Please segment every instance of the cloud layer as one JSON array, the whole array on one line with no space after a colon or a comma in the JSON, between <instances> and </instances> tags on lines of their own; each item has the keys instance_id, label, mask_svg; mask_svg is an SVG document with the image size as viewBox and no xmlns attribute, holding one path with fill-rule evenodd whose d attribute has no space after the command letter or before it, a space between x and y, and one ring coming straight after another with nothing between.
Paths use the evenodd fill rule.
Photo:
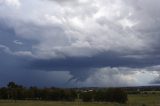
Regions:
<instances>
[{"instance_id":1,"label":"cloud layer","mask_svg":"<svg viewBox=\"0 0 160 106\"><path fill-rule=\"evenodd\" d=\"M159 81L159 77L157 77L159 73L159 68L153 70L155 66L159 66L160 62L159 48L160 32L159 33L160 24L159 1L157 0L152 1L148 0L102 0L100 1L94 0L28 0L0 0L0 58L2 58L6 61L1 61L5 65L0 67L1 73L6 70L10 72L10 70L14 69L15 74L19 72L15 70L25 70L29 73L36 73L37 76L42 75L39 73L46 73L45 78L40 77L37 79L47 79L47 73L54 73L53 76L53 80L56 79L54 75L63 72L68 76L65 80L70 81L71 85L78 80L81 85L85 86L89 85L94 86L114 86L115 81L120 84L117 86L127 85L141 85ZM150 78L146 82L138 78L139 77ZM14 61L11 65L13 68L8 68L10 61ZM103 77L103 79L98 79L97 76ZM142 76L137 76L138 72ZM61 73L61 77L65 76ZM144 70L144 75L141 70ZM113 78L109 78L113 75ZM60 82L64 82L61 79ZM134 81L134 84L130 83ZM53 81L48 81L49 83Z\"/></svg>"}]
</instances>

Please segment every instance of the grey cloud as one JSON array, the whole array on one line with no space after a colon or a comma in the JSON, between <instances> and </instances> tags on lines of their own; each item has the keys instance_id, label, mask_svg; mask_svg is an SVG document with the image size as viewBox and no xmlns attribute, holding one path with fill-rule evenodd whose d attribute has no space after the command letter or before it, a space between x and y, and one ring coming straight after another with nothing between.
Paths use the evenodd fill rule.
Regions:
<instances>
[{"instance_id":1,"label":"grey cloud","mask_svg":"<svg viewBox=\"0 0 160 106\"><path fill-rule=\"evenodd\" d=\"M9 51L32 51L32 45L35 45L37 42L34 40L29 39L25 39L16 35L16 33L13 27L9 26L5 21L4 19L0 19L0 39L1 37L0 41L0 44L4 46L5 46L11 50ZM15 41L17 40L23 42L23 45L19 46L19 45L14 44L14 40Z\"/></svg>"},{"instance_id":2,"label":"grey cloud","mask_svg":"<svg viewBox=\"0 0 160 106\"><path fill-rule=\"evenodd\" d=\"M79 0L48 0L50 1L63 2L77 2Z\"/></svg>"},{"instance_id":3,"label":"grey cloud","mask_svg":"<svg viewBox=\"0 0 160 106\"><path fill-rule=\"evenodd\" d=\"M0 5L4 5L11 6L18 8L21 4L19 0L1 0L0 3Z\"/></svg>"},{"instance_id":4,"label":"grey cloud","mask_svg":"<svg viewBox=\"0 0 160 106\"><path fill-rule=\"evenodd\" d=\"M149 1L151 0L144 1L140 0L103 0L99 1L95 0L88 0L84 1L78 0L33 0L35 1L27 0L21 0L19 9L13 6L4 5L0 9L0 48L1 54L0 58L5 61L1 64L2 70L12 70L8 67L15 69L30 70L43 73L50 73L53 71L59 71L57 72L67 71L70 80L79 79L81 80L80 84L92 84L96 81L97 75L105 73L107 78L111 75L125 75L125 73L131 74L130 72L138 68L138 70L155 71L153 70L159 71L159 68L153 68L152 66L160 65L159 44L160 36L159 27L160 29L159 20L159 11L160 9L158 0ZM111 85L111 82L102 81L99 78L97 82L102 84L99 85L103 85L101 82ZM13 43L16 40L23 42L24 44L20 46ZM117 77L112 79L115 83L121 77ZM127 71L122 71L125 70L117 67L128 67ZM127 84L122 78L120 85ZM102 70L105 67L111 67L106 69L110 71ZM113 68L117 68L118 72ZM20 68L18 64L22 65ZM100 70L99 74L97 70Z\"/></svg>"},{"instance_id":5,"label":"grey cloud","mask_svg":"<svg viewBox=\"0 0 160 106\"><path fill-rule=\"evenodd\" d=\"M70 87L72 86L72 82L68 83L68 80L73 76L67 71L51 71L49 72L45 71L33 70L29 70L25 68L28 63L29 65L29 63L32 59L25 56L20 56L7 54L3 52L2 53L0 49L0 82L1 80L0 86L6 86L6 84L10 81L14 81L20 84L27 86L33 86L46 87L50 86L65 87Z\"/></svg>"},{"instance_id":6,"label":"grey cloud","mask_svg":"<svg viewBox=\"0 0 160 106\"><path fill-rule=\"evenodd\" d=\"M48 12L40 14L36 16L31 13L29 13L35 17L38 17L38 21L34 19L28 20L31 18L24 18L21 16L17 17L18 20L10 16L9 23L14 29L17 36L28 39L37 40L38 44L32 46L34 49L34 53L40 57L49 58L55 57L76 56L91 56L96 55L104 51L113 51L122 53L125 52L129 53L134 52L151 51L150 42L153 38L149 40L149 34L145 37L138 34L134 31L132 31L132 28L127 29L123 29L121 25L117 23L129 15L129 11L124 11L122 6L126 3L116 1L112 2L108 2L100 1L102 2L95 1L91 3L94 5L85 4L87 5L78 5L81 6L74 9L76 10L71 10L72 6L66 7L58 6L53 9L59 8L61 12L55 14ZM121 14L125 16L117 16L113 11L123 13ZM102 7L97 7L93 6L97 3ZM37 8L35 11L39 12L43 10ZM112 8L107 7L103 4L105 4L112 7ZM84 15L91 13L93 15ZM94 10L93 14L90 10ZM24 14L20 11L19 12L20 14ZM116 5L118 9L114 7ZM111 10L113 13L110 13ZM12 20L16 20L15 22ZM127 8L129 7L124 7ZM85 11L88 10L90 11Z\"/></svg>"},{"instance_id":7,"label":"grey cloud","mask_svg":"<svg viewBox=\"0 0 160 106\"><path fill-rule=\"evenodd\" d=\"M25 75L29 77L35 81L31 81L23 78L25 80L22 82L28 85L27 81L31 82L33 82L29 84L34 84L40 86L45 86L54 84L58 86L77 86L76 83L80 84L79 86L129 86L138 84L147 84L154 79L157 78L157 74L160 69L158 65L153 65L152 61L150 61L150 64L143 63L144 61L149 62L148 60L144 60L140 61L139 59L134 59L130 60L126 60L123 58L119 60L117 56L117 55L109 54L105 56L104 55L96 57L84 58L77 58L69 57L64 59L38 60L12 56L14 55L1 54L1 58L3 61L0 66L2 70L6 70L8 71L1 71L2 75L12 71L16 74L13 75L12 74L10 78L7 79L13 79L18 82L23 83L18 79L22 79L22 77L19 77ZM66 74L67 79L65 79L61 82L60 80L56 79L57 83L52 83L55 78L57 78L53 76L58 74L62 72L67 71L67 76ZM141 77L143 78L147 81L146 83L143 79L141 80L135 78L136 73L141 73L140 79ZM51 80L48 79L48 75L52 75L50 76ZM118 85L113 84L118 81ZM134 78L135 81L134 84L132 80ZM152 74L155 70L156 74ZM148 79L148 75L152 77ZM126 78L130 77L131 79L129 80ZM143 72L147 73L146 76ZM16 75L18 72L18 76L17 78ZM4 58L8 56L8 59ZM63 75L60 77L64 76L64 74L60 74ZM53 73L53 75L50 74ZM56 71L58 72L53 72Z\"/></svg>"},{"instance_id":8,"label":"grey cloud","mask_svg":"<svg viewBox=\"0 0 160 106\"><path fill-rule=\"evenodd\" d=\"M4 45L0 45L0 50L3 49L1 50L9 54L12 54L12 52L8 47Z\"/></svg>"},{"instance_id":9,"label":"grey cloud","mask_svg":"<svg viewBox=\"0 0 160 106\"><path fill-rule=\"evenodd\" d=\"M160 69L158 66L160 62L159 60L160 59L156 57L140 58L127 58L117 54L109 53L107 54L105 53L103 54L91 57L67 57L59 59L60 58L54 59L42 59L34 60L30 61L28 65L27 64L26 69L33 70L40 70L51 71L55 70L60 71L69 71L72 76L73 76L70 80L70 81L75 80L82 81L86 80L89 76L96 72L95 68L96 69L100 69L104 67L111 67L115 68L122 67L127 67L125 68L120 68L119 73L121 73L121 71L124 71L124 73L130 73L136 69L138 70L145 69L145 71L155 71L153 70L159 71ZM109 73L108 75L110 75ZM154 66L156 67L153 67ZM98 71L97 72L98 74Z\"/></svg>"},{"instance_id":10,"label":"grey cloud","mask_svg":"<svg viewBox=\"0 0 160 106\"><path fill-rule=\"evenodd\" d=\"M85 86L102 86L106 87L106 86L110 87L125 86L136 86L151 85L151 82L156 79L159 78L159 68L158 71L154 69L154 67L134 68L126 67L102 67L104 68L99 68L95 69L95 72L91 73L88 78L83 81L79 81L80 85ZM155 66L155 67L159 67L160 66Z\"/></svg>"},{"instance_id":11,"label":"grey cloud","mask_svg":"<svg viewBox=\"0 0 160 106\"><path fill-rule=\"evenodd\" d=\"M154 84L157 85L155 84L159 85L160 83L160 78L158 78L154 79L151 83L152 84Z\"/></svg>"}]
</instances>

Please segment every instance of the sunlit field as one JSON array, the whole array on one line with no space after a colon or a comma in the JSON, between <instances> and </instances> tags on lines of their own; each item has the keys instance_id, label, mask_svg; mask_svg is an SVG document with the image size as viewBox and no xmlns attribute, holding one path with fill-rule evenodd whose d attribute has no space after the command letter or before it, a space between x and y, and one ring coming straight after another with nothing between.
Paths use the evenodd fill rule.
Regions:
<instances>
[{"instance_id":1,"label":"sunlit field","mask_svg":"<svg viewBox=\"0 0 160 106\"><path fill-rule=\"evenodd\" d=\"M128 102L126 104L112 103L106 103L98 102L100 103L93 102L95 103L88 102L90 103L86 102L77 102L79 101L73 102L67 102L59 101L61 102L45 101L30 101L26 100L20 101L19 100L15 102L16 101L8 100L0 100L0 106L160 106L160 95L159 93L157 94L140 94L132 95L128 95Z\"/></svg>"}]
</instances>

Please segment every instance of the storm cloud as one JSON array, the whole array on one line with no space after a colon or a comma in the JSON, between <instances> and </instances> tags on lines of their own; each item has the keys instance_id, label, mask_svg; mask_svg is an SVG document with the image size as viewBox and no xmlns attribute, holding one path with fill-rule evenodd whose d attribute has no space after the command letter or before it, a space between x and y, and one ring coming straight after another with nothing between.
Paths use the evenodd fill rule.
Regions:
<instances>
[{"instance_id":1,"label":"storm cloud","mask_svg":"<svg viewBox=\"0 0 160 106\"><path fill-rule=\"evenodd\" d=\"M157 0L149 1L151 0L103 0L99 1L95 0L29 0L0 0L0 73L5 76L1 77L5 83L9 80L15 80L23 84L29 85L36 84L40 86L50 86L54 85L61 86L76 86L77 81L82 86L115 86L114 83L118 82L118 86L126 86L152 84L154 82L159 82L159 77L158 77L160 69L158 68L160 64L160 52L159 48L160 32L159 30L160 26L160 12L159 1ZM31 79L28 83L20 79L26 79L25 75ZM145 83L145 78L149 79ZM103 79L98 79L103 76ZM9 74L3 74L7 72ZM60 77L56 77L57 74ZM17 76L23 76L21 77L15 77ZM140 76L143 79L139 79ZM134 85L132 83L134 79Z\"/></svg>"}]
</instances>

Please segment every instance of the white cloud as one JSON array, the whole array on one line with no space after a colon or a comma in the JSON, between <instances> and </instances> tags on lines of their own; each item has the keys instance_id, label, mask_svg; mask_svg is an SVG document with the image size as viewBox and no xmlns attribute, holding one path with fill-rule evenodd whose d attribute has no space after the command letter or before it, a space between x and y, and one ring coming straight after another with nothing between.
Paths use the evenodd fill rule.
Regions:
<instances>
[{"instance_id":1,"label":"white cloud","mask_svg":"<svg viewBox=\"0 0 160 106\"><path fill-rule=\"evenodd\" d=\"M34 55L33 54L31 51L13 51L8 47L4 45L1 45L0 43L0 51L4 52L10 55L24 56L26 57L26 56L28 57L39 58Z\"/></svg>"},{"instance_id":2,"label":"white cloud","mask_svg":"<svg viewBox=\"0 0 160 106\"><path fill-rule=\"evenodd\" d=\"M10 48L6 47L8 46L2 45L0 43L0 51L1 49L4 53L5 52L9 54L12 54L12 50L11 52Z\"/></svg>"},{"instance_id":3,"label":"white cloud","mask_svg":"<svg viewBox=\"0 0 160 106\"><path fill-rule=\"evenodd\" d=\"M101 86L108 87L113 86L111 87L122 86L135 86L150 85L155 79L159 78L160 73L159 72L160 69L159 66L155 66L153 67L137 68L119 67L112 67L114 68L106 67L97 69L94 73L89 76L85 81L79 81L79 84L82 86Z\"/></svg>"},{"instance_id":4,"label":"white cloud","mask_svg":"<svg viewBox=\"0 0 160 106\"><path fill-rule=\"evenodd\" d=\"M8 6L12 6L18 8L19 8L21 4L19 0L0 0L0 4L4 4L3 3L7 5Z\"/></svg>"},{"instance_id":5,"label":"white cloud","mask_svg":"<svg viewBox=\"0 0 160 106\"><path fill-rule=\"evenodd\" d=\"M16 40L15 40L12 42L18 45L23 45L23 42Z\"/></svg>"},{"instance_id":6,"label":"white cloud","mask_svg":"<svg viewBox=\"0 0 160 106\"><path fill-rule=\"evenodd\" d=\"M30 57L35 57L31 51L17 51L13 53L15 55L20 56L24 56L27 57L25 56Z\"/></svg>"},{"instance_id":7,"label":"white cloud","mask_svg":"<svg viewBox=\"0 0 160 106\"><path fill-rule=\"evenodd\" d=\"M0 17L4 17L8 19L7 23L15 29L17 36L22 37L26 39L33 39L38 41L38 44L33 45L34 55L43 58L59 57L70 56L92 56L98 53L111 51L120 53L124 53L129 55L136 52L137 54L147 52L152 52L154 48L156 39L152 36L158 37L158 35L148 33L145 33L145 30L156 28L158 28L157 24L155 23L159 16L155 15L153 18L153 10L157 10L160 8L155 5L154 9L150 8L149 3L154 4L158 2L157 0L153 1L142 2L141 0L137 1L129 0L130 1L116 0L103 0L99 1L95 0L85 0L87 1L79 0L75 1L69 0L65 1L63 0L59 1L55 0L37 0L33 1L29 0L28 1L22 0L21 2L22 6L21 6L20 10L7 10L7 6L0 11L5 10L7 12L4 14L0 14ZM17 0L10 0L7 2L15 2L15 5ZM146 8L141 7L145 3ZM137 10L137 5L141 9Z\"/></svg>"}]
</instances>

